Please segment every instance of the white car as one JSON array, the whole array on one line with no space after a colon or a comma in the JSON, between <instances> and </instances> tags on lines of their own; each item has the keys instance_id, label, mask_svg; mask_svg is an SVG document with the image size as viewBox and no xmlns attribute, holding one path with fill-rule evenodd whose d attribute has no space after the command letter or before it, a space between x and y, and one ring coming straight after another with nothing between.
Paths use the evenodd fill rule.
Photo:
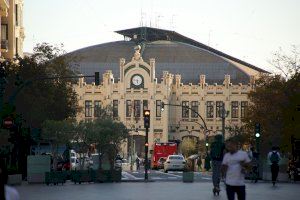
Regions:
<instances>
[{"instance_id":1,"label":"white car","mask_svg":"<svg viewBox=\"0 0 300 200\"><path fill-rule=\"evenodd\" d=\"M183 171L185 166L186 162L183 156L181 155L170 155L166 158L168 159L164 162L164 170L166 173L171 170L174 170Z\"/></svg>"}]
</instances>

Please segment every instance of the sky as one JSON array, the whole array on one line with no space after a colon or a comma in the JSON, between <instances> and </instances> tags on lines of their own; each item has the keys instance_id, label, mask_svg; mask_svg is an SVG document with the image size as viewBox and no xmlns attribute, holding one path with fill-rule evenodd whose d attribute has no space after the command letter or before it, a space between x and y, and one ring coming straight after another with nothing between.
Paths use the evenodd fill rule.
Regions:
<instances>
[{"instance_id":1,"label":"sky","mask_svg":"<svg viewBox=\"0 0 300 200\"><path fill-rule=\"evenodd\" d=\"M261 68L272 72L274 70L269 62L274 58L273 54L281 48L287 53L291 51L293 44L300 48L300 0L294 0L172 0L75 0L24 0L24 24L26 37L24 43L24 52L32 52L34 46L38 43L46 42L52 44L64 44L64 48L67 52L93 45L120 40L124 37L114 32L114 31L137 27L142 25L171 30L175 31L183 35Z\"/></svg>"}]
</instances>

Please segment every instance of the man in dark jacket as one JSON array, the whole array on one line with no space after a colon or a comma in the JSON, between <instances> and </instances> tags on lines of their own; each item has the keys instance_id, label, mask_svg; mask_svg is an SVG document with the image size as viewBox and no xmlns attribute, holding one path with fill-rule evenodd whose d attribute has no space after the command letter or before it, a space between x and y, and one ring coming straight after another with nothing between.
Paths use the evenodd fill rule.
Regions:
<instances>
[{"instance_id":1,"label":"man in dark jacket","mask_svg":"<svg viewBox=\"0 0 300 200\"><path fill-rule=\"evenodd\" d=\"M210 158L211 156L212 164L212 171L213 171L212 175L213 185L214 187L213 192L215 193L217 192L218 194L220 190L221 170L221 166L223 158L225 146L224 144L222 135L216 135L214 139L214 141L211 145Z\"/></svg>"}]
</instances>

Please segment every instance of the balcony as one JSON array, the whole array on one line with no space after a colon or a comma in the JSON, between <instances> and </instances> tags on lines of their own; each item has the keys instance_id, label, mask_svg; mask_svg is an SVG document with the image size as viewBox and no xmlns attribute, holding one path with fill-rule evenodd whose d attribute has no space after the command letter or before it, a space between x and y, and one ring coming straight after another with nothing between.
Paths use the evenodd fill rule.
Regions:
<instances>
[{"instance_id":1,"label":"balcony","mask_svg":"<svg viewBox=\"0 0 300 200\"><path fill-rule=\"evenodd\" d=\"M3 40L2 38L1 43L1 50L3 50L7 51L8 49L8 40Z\"/></svg>"}]
</instances>

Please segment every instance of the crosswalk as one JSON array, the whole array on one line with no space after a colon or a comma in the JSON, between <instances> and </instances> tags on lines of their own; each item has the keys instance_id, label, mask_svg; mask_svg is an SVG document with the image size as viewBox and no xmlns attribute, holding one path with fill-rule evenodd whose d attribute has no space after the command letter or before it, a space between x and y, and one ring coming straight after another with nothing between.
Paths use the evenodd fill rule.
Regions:
<instances>
[{"instance_id":1,"label":"crosswalk","mask_svg":"<svg viewBox=\"0 0 300 200\"><path fill-rule=\"evenodd\" d=\"M147 173L149 173L149 178L150 180L161 181L173 181L180 180L181 182L182 178L183 172L179 171L170 171L167 173L165 173L162 171L151 170ZM135 181L144 180L144 171L123 171L122 174L122 180L131 181ZM203 180L210 181L212 176L204 174L200 172L194 172L194 180L200 181Z\"/></svg>"}]
</instances>

